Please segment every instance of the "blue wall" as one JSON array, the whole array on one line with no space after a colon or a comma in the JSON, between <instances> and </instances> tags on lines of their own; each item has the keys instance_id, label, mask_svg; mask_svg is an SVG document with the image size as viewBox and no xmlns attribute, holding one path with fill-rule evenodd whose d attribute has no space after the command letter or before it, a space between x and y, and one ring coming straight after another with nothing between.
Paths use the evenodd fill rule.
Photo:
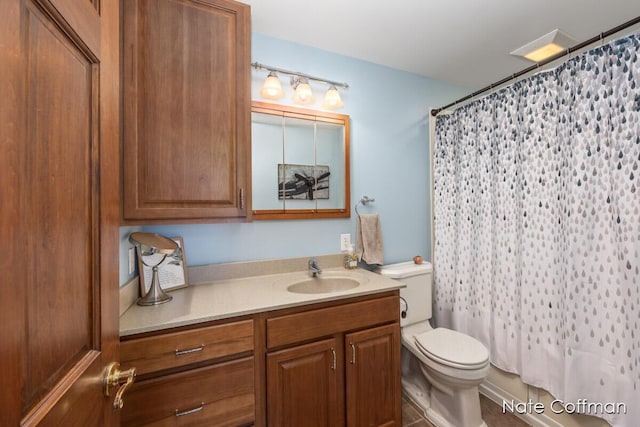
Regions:
<instances>
[{"instance_id":1,"label":"blue wall","mask_svg":"<svg viewBox=\"0 0 640 427\"><path fill-rule=\"evenodd\" d=\"M429 123L428 112L470 92L467 88L452 85L395 69L254 33L252 40L252 61L350 84L348 90L339 90L345 105L339 112L351 116L351 208L365 194L376 199L374 204L358 209L362 212L377 212L381 216L386 263L406 261L418 253L431 260L430 245ZM142 229L173 237L183 236L188 266L261 259L284 258L336 253L340 251L339 235L350 232L355 243L355 213L352 209L352 219L278 221L257 221L250 223L194 225L148 226ZM129 245L125 236L140 227L121 227L120 284L129 280L127 254ZM251 99L260 100L259 91L266 76L265 72L253 70ZM317 103L306 108L319 109L327 86L311 82ZM291 97L292 91L286 76L279 76L286 94L278 103L292 105ZM406 52L411 56L420 53Z\"/></svg>"}]
</instances>

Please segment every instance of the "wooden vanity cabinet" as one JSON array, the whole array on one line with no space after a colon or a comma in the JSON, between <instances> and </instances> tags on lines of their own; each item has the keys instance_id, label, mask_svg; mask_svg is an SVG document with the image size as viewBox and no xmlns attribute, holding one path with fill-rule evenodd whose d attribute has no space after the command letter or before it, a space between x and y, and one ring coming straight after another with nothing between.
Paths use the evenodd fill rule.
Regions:
<instances>
[{"instance_id":1,"label":"wooden vanity cabinet","mask_svg":"<svg viewBox=\"0 0 640 427\"><path fill-rule=\"evenodd\" d=\"M123 155L123 219L129 223L178 222L200 222L210 220L248 220L251 214L251 185L250 14L250 6L231 0L123 0L123 106L124 110Z\"/></svg>"},{"instance_id":2,"label":"wooden vanity cabinet","mask_svg":"<svg viewBox=\"0 0 640 427\"><path fill-rule=\"evenodd\" d=\"M399 291L389 292L278 310L172 330L147 333L121 338L121 369L127 369L135 365L139 374L133 386L126 392L121 416L122 426L214 426L235 427L254 426L265 427L401 427Z\"/></svg>"},{"instance_id":3,"label":"wooden vanity cabinet","mask_svg":"<svg viewBox=\"0 0 640 427\"><path fill-rule=\"evenodd\" d=\"M267 319L266 405L268 425L275 427L301 426L312 427L345 426L349 427L370 426L401 427L401 412L399 303L397 295L388 295L383 297L279 316Z\"/></svg>"},{"instance_id":4,"label":"wooden vanity cabinet","mask_svg":"<svg viewBox=\"0 0 640 427\"><path fill-rule=\"evenodd\" d=\"M256 395L255 390L256 366L254 350L254 319L227 322L174 332L160 332L145 336L123 338L121 344L121 363L123 370L135 365L139 376L124 398L125 405L121 411L122 426L170 426L178 425L201 426L221 426L236 427L253 425L255 421Z\"/></svg>"}]
</instances>

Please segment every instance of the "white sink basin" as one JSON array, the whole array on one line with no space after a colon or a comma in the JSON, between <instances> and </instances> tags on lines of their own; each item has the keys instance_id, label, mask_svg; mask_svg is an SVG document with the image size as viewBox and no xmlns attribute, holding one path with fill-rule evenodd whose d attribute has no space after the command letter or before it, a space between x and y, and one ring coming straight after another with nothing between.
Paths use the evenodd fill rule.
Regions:
<instances>
[{"instance_id":1,"label":"white sink basin","mask_svg":"<svg viewBox=\"0 0 640 427\"><path fill-rule=\"evenodd\" d=\"M310 294L331 293L349 290L360 286L360 282L354 279L343 277L330 277L322 277L310 278L293 284L287 287L287 291L294 293Z\"/></svg>"}]
</instances>

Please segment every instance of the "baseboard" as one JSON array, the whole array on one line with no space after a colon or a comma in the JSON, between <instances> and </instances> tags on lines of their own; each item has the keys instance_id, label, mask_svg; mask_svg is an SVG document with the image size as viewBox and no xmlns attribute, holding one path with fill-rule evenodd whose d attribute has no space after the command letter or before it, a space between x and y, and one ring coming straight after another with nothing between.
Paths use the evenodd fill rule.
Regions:
<instances>
[{"instance_id":1,"label":"baseboard","mask_svg":"<svg viewBox=\"0 0 640 427\"><path fill-rule=\"evenodd\" d=\"M513 401L522 403L522 401L489 381L485 380L479 387L479 392L483 395L497 404L502 408L503 406L503 402L509 402ZM563 425L544 414L528 413L524 414L509 412L534 427L563 427Z\"/></svg>"}]
</instances>

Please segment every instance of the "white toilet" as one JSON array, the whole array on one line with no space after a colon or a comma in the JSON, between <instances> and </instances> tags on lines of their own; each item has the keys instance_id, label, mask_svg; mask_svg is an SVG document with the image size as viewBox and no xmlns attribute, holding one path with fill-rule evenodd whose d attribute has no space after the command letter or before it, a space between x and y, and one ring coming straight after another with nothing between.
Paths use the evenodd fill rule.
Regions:
<instances>
[{"instance_id":1,"label":"white toilet","mask_svg":"<svg viewBox=\"0 0 640 427\"><path fill-rule=\"evenodd\" d=\"M377 271L384 276L404 282L408 286L400 290L401 301L402 373L402 386L404 394L421 408L430 422L438 427L486 427L481 415L478 386L486 377L489 371L489 353L485 346L476 339L459 332L443 328L432 329L429 320L432 315L432 267L430 263L424 263L417 265L411 262L382 266Z\"/></svg>"}]
</instances>

